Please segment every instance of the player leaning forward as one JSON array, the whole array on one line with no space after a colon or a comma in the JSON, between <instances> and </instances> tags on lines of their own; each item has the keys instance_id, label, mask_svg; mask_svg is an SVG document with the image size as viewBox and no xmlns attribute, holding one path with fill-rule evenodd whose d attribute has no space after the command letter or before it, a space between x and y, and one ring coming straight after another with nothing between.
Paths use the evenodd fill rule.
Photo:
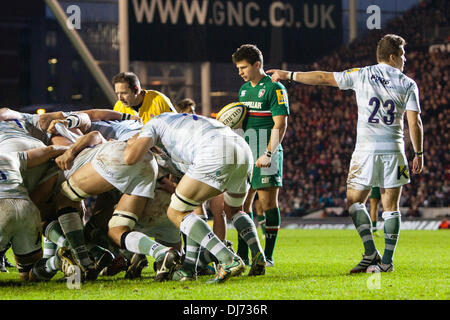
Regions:
<instances>
[{"instance_id":1,"label":"player leaning forward","mask_svg":"<svg viewBox=\"0 0 450 320\"><path fill-rule=\"evenodd\" d=\"M272 80L277 81L289 78L302 83L313 85L326 85L338 87L342 90L351 89L355 91L358 106L357 139L350 166L347 182L347 202L353 222L364 244L365 252L361 261L351 272L386 272L393 271L393 257L400 230L400 219L399 202L403 185L410 182L407 159L405 154L403 136L403 121L405 110L415 155L413 161L412 173L419 174L423 169L423 128L421 120L418 87L414 81L402 73L406 59L404 47L406 43L399 35L387 34L378 42L377 51L378 64L361 68L352 69L342 72L292 72L277 70L269 70L268 73L273 73ZM370 225L370 217L364 204L373 187L381 187L381 198L384 211L382 215L384 220L385 248L382 258L375 246Z\"/></svg>"},{"instance_id":2,"label":"player leaning forward","mask_svg":"<svg viewBox=\"0 0 450 320\"><path fill-rule=\"evenodd\" d=\"M132 164L138 161L151 147L156 146L166 151L173 161L188 165L188 169L178 184L167 211L168 218L185 234L215 255L219 262L216 277L210 282L223 282L231 276L240 274L246 269L242 260L228 249L212 231L206 222L192 212L203 202L224 192L225 212L242 237L246 240L252 251L254 262L250 271L249 275L265 274L265 258L256 233L256 228L252 220L241 210L249 187L247 180L251 176L253 159L250 149L244 139L216 120L190 114L176 114L166 113L156 117L147 123L135 140L130 140L124 154L126 164Z\"/></svg>"}]
</instances>

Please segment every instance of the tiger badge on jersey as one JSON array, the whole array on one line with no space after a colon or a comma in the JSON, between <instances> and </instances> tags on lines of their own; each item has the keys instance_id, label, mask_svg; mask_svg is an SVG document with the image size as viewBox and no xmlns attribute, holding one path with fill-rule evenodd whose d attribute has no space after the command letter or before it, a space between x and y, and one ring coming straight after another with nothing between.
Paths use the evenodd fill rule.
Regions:
<instances>
[{"instance_id":1,"label":"tiger badge on jersey","mask_svg":"<svg viewBox=\"0 0 450 320\"><path fill-rule=\"evenodd\" d=\"M265 93L265 89L260 89L262 90L259 90L258 94L258 98L264 97L263 96Z\"/></svg>"},{"instance_id":2,"label":"tiger badge on jersey","mask_svg":"<svg viewBox=\"0 0 450 320\"><path fill-rule=\"evenodd\" d=\"M285 90L279 89L281 90L276 90L277 97L278 103L279 104L284 104L286 103L288 99L287 98L287 92Z\"/></svg>"}]
</instances>

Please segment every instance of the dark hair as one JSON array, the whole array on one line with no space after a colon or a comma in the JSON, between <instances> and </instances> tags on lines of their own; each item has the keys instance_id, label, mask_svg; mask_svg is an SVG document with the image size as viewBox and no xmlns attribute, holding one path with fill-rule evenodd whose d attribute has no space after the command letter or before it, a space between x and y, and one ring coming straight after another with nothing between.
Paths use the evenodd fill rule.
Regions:
<instances>
[{"instance_id":1,"label":"dark hair","mask_svg":"<svg viewBox=\"0 0 450 320\"><path fill-rule=\"evenodd\" d=\"M137 93L139 88L140 88L140 82L137 76L137 75L132 72L121 72L113 77L112 81L114 86L117 83L126 83L128 84L130 89L136 93Z\"/></svg>"},{"instance_id":2,"label":"dark hair","mask_svg":"<svg viewBox=\"0 0 450 320\"><path fill-rule=\"evenodd\" d=\"M180 101L176 104L176 108L180 110L181 113L191 113L189 112L195 113L195 108L196 104L195 103L192 99L188 98L186 98Z\"/></svg>"},{"instance_id":3,"label":"dark hair","mask_svg":"<svg viewBox=\"0 0 450 320\"><path fill-rule=\"evenodd\" d=\"M380 39L378 43L376 53L377 61L384 61L388 62L390 58L390 55L401 56L401 46L406 45L406 41L401 37L397 35L393 34L387 34Z\"/></svg>"},{"instance_id":4,"label":"dark hair","mask_svg":"<svg viewBox=\"0 0 450 320\"><path fill-rule=\"evenodd\" d=\"M252 65L257 62L261 62L261 67L263 64L263 57L262 52L258 49L256 45L249 44L245 44L240 46L232 56L232 60L235 64L238 62L245 60Z\"/></svg>"}]
</instances>

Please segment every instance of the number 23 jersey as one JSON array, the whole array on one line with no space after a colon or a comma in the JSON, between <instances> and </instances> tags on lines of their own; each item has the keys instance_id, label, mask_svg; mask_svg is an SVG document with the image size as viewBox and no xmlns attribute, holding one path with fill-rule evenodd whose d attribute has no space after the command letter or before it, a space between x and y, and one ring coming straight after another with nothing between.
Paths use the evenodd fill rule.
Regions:
<instances>
[{"instance_id":1,"label":"number 23 jersey","mask_svg":"<svg viewBox=\"0 0 450 320\"><path fill-rule=\"evenodd\" d=\"M367 152L377 154L404 153L403 129L404 123L404 114L406 110L420 112L419 94L417 84L398 69L383 63L361 68L350 69L342 72L334 72L334 77L340 89L345 90L351 89L355 91L358 109L357 135L355 151Z\"/></svg>"}]
</instances>

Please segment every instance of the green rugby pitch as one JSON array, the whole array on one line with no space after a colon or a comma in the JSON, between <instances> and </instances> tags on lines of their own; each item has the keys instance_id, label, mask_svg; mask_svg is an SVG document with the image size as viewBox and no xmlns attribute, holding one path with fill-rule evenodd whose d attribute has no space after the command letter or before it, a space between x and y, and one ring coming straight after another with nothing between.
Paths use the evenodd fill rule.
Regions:
<instances>
[{"instance_id":1,"label":"green rugby pitch","mask_svg":"<svg viewBox=\"0 0 450 320\"><path fill-rule=\"evenodd\" d=\"M213 276L201 276L197 281L180 283L173 281L162 283L153 282L154 273L151 267L144 269L142 280L125 280L123 272L113 277L99 277L97 281L81 284L80 289L69 289L61 271L48 283L21 283L16 268L9 268L10 273L0 273L0 300L7 300L342 300L450 300L450 230L426 231L402 230L394 258L395 268L394 273L383 273L378 277L368 274L349 275L349 271L360 261L363 248L361 241L355 230L294 230L280 229L275 256L275 267L266 269L266 276L254 277L247 277L248 268L243 276L229 279L226 283L213 285L204 283ZM237 248L237 235L235 230L228 230L228 238ZM384 238L374 238L378 249L382 254L384 247ZM11 250L6 253L10 261L14 261ZM149 257L149 265L152 266L153 260ZM259 234L264 247L264 241Z\"/></svg>"}]
</instances>

